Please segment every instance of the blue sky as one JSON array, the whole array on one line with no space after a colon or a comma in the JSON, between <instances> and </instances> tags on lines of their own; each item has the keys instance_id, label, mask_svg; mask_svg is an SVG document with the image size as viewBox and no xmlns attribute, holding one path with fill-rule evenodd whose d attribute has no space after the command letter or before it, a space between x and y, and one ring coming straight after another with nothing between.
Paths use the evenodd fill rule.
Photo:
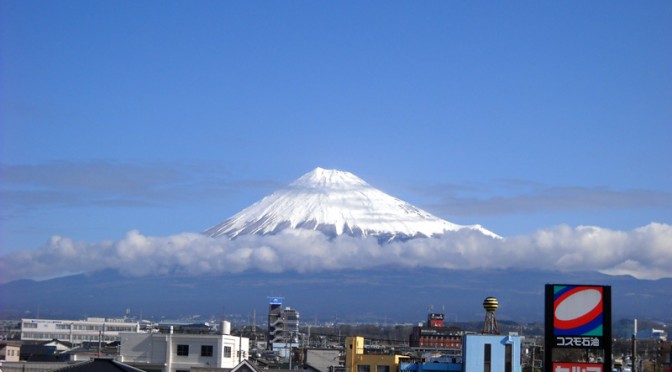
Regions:
<instances>
[{"instance_id":1,"label":"blue sky","mask_svg":"<svg viewBox=\"0 0 672 372\"><path fill-rule=\"evenodd\" d=\"M672 3L668 1L515 2L401 1L280 2L186 1L83 1L69 2L1 0L0 11L0 242L3 253L40 249L55 235L88 242L122 239L132 229L154 237L204 230L318 166L351 171L377 188L458 224L478 223L505 237L523 236L558 225L588 225L626 232L651 223L672 224Z\"/></svg>"}]
</instances>

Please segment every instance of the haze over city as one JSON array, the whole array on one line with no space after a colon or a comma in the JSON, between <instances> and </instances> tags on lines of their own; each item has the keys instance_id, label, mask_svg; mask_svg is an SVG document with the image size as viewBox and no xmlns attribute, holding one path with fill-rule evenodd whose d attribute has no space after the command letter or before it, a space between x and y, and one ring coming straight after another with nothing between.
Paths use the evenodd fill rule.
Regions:
<instances>
[{"instance_id":1,"label":"haze over city","mask_svg":"<svg viewBox=\"0 0 672 372\"><path fill-rule=\"evenodd\" d=\"M672 278L672 124L672 2L461 3L457 2L289 2L93 2L1 1L0 10L0 282L24 278L41 279L110 268L135 276L170 273L205 274L251 270L309 272L380 265L404 265L408 267L591 270L646 279ZM465 233L379 245L375 239L330 238L305 230L268 237L210 238L200 233L317 167L352 172L376 188L458 225L479 224L504 238L500 240Z\"/></svg>"}]
</instances>

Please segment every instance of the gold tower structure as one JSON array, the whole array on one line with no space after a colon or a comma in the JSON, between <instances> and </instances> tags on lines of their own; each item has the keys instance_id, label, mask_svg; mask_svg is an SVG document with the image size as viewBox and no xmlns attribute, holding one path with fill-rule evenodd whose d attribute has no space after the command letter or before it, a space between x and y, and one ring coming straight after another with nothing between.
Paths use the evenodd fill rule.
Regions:
<instances>
[{"instance_id":1,"label":"gold tower structure","mask_svg":"<svg viewBox=\"0 0 672 372\"><path fill-rule=\"evenodd\" d=\"M486 311L485 320L482 333L487 334L500 334L499 329L495 314L495 312L499 306L498 301L495 297L487 297L483 303L483 307Z\"/></svg>"}]
</instances>

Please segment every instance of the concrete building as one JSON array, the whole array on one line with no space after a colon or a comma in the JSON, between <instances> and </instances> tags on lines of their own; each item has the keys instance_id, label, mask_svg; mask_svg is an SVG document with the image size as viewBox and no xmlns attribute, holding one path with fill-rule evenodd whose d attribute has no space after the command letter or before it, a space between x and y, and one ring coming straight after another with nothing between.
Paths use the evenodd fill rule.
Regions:
<instances>
[{"instance_id":1,"label":"concrete building","mask_svg":"<svg viewBox=\"0 0 672 372\"><path fill-rule=\"evenodd\" d=\"M347 337L346 342L346 355L345 372L392 372L396 371L403 372L518 372L522 371L521 362L521 338L515 334L510 336L483 334L468 334L464 336L461 358L451 357L444 357L429 359L411 358L401 355L365 354L364 349L364 339L360 337Z\"/></svg>"},{"instance_id":2,"label":"concrete building","mask_svg":"<svg viewBox=\"0 0 672 372\"><path fill-rule=\"evenodd\" d=\"M667 341L667 332L664 330L652 328L647 328L649 329L645 329L637 331L637 338L640 340L644 340Z\"/></svg>"},{"instance_id":3,"label":"concrete building","mask_svg":"<svg viewBox=\"0 0 672 372\"><path fill-rule=\"evenodd\" d=\"M80 344L85 341L108 342L119 341L119 336L120 332L139 332L139 323L135 322L128 322L123 319L89 318L85 320L58 320L36 319L21 319L21 341L46 341L57 340L70 342L72 344Z\"/></svg>"},{"instance_id":4,"label":"concrete building","mask_svg":"<svg viewBox=\"0 0 672 372\"><path fill-rule=\"evenodd\" d=\"M409 357L401 355L373 354L366 354L364 350L364 338L359 336L346 337L345 350L346 355L345 364L345 372L397 372L401 361L408 359Z\"/></svg>"},{"instance_id":5,"label":"concrete building","mask_svg":"<svg viewBox=\"0 0 672 372\"><path fill-rule=\"evenodd\" d=\"M447 355L456 356L460 356L462 348L462 340L464 332L460 329L456 327L444 327L444 314L436 313L429 313L427 323L413 328L411 335L409 337L409 346L414 349L422 351L440 351Z\"/></svg>"},{"instance_id":6,"label":"concrete building","mask_svg":"<svg viewBox=\"0 0 672 372\"><path fill-rule=\"evenodd\" d=\"M20 345L15 343L2 342L0 345L0 361L19 361L20 355Z\"/></svg>"},{"instance_id":7,"label":"concrete building","mask_svg":"<svg viewBox=\"0 0 672 372\"><path fill-rule=\"evenodd\" d=\"M282 325L282 305L283 297L270 297L269 300L268 319L267 332L267 350L273 350L273 342L276 342L276 338L279 339L279 336L275 336L281 333L281 329L278 327Z\"/></svg>"},{"instance_id":8,"label":"concrete building","mask_svg":"<svg viewBox=\"0 0 672 372\"><path fill-rule=\"evenodd\" d=\"M520 336L514 335L500 335L469 334L465 336L463 352L464 368L464 372L521 372L521 341Z\"/></svg>"},{"instance_id":9,"label":"concrete building","mask_svg":"<svg viewBox=\"0 0 672 372\"><path fill-rule=\"evenodd\" d=\"M268 327L267 350L280 351L284 357L288 356L290 348L298 346L299 324L299 312L295 309L287 307L282 309L282 297L270 297L269 302Z\"/></svg>"},{"instance_id":10,"label":"concrete building","mask_svg":"<svg viewBox=\"0 0 672 372\"><path fill-rule=\"evenodd\" d=\"M249 338L235 336L228 334L183 334L171 332L167 333L121 333L120 357L122 362L144 370L148 372L178 372L189 371L192 367L207 368L233 368L249 356ZM227 331L230 327L221 327Z\"/></svg>"}]
</instances>

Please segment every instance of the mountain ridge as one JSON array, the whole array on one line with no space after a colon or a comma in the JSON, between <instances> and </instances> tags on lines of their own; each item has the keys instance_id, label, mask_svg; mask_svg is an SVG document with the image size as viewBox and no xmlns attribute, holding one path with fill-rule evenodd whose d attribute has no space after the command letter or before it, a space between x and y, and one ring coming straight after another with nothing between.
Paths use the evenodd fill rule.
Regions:
<instances>
[{"instance_id":1,"label":"mountain ridge","mask_svg":"<svg viewBox=\"0 0 672 372\"><path fill-rule=\"evenodd\" d=\"M498 318L528 322L543 321L544 284L572 284L611 285L614 318L670 319L667 310L672 306L672 279L641 280L628 276L611 276L593 272L566 273L540 270L475 270L419 269L401 270L395 267L382 267L377 269L328 271L317 273L267 273L253 270L241 273L197 276L185 275L161 275L129 277L113 269L40 281L19 280L0 285L0 317L7 318L42 316L59 317L105 316L111 318L129 308L149 319L176 318L196 314L221 316L225 307L227 313L247 314L256 308L258 314L264 314L267 309L267 296L284 296L287 305L297 309L305 319L360 321L375 316L401 322L423 319L428 305L446 306L446 317L464 320L483 320L482 300L489 295L499 298Z\"/></svg>"}]
</instances>

